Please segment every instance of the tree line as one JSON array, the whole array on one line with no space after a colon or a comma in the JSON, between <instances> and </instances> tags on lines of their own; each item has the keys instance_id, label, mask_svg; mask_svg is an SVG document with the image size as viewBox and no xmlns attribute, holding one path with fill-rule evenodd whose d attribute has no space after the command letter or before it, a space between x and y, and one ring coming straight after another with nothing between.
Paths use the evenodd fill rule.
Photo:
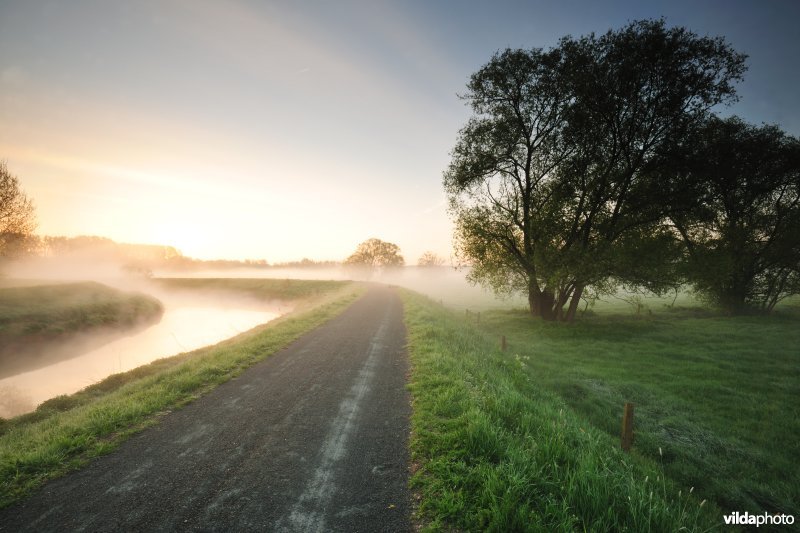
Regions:
<instances>
[{"instance_id":1,"label":"tree line","mask_svg":"<svg viewBox=\"0 0 800 533\"><path fill-rule=\"evenodd\" d=\"M470 78L464 98L474 113L459 133L443 180L455 226L455 246L458 257L471 266L468 278L502 293L527 293L531 315L548 320L573 321L580 300L615 291L620 286L662 293L687 284L703 297L733 313L772 310L777 302L800 291L800 141L771 125L754 126L736 117L720 118L713 109L737 100L735 84L744 77L746 56L735 51L722 37L702 37L682 27L669 28L663 20L640 20L598 36L564 37L551 49L502 50Z\"/></svg>"}]
</instances>

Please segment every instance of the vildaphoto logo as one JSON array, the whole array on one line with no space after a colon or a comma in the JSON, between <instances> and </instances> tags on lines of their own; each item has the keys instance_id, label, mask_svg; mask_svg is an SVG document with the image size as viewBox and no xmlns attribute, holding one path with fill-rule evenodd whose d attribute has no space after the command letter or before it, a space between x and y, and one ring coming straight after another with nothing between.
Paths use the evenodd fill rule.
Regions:
<instances>
[{"instance_id":1,"label":"vildaphoto logo","mask_svg":"<svg viewBox=\"0 0 800 533\"><path fill-rule=\"evenodd\" d=\"M754 525L758 527L762 525L793 525L795 522L795 516L786 514L771 514L767 513L759 514L755 514L734 512L724 516L725 525Z\"/></svg>"}]
</instances>

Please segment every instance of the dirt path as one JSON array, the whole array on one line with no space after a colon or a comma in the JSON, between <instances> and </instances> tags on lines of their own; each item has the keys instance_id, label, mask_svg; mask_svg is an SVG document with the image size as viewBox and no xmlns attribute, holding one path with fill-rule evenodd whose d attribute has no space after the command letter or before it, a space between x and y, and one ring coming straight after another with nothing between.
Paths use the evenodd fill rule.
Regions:
<instances>
[{"instance_id":1,"label":"dirt path","mask_svg":"<svg viewBox=\"0 0 800 533\"><path fill-rule=\"evenodd\" d=\"M159 424L127 440L118 450L65 477L51 482L27 501L0 511L0 530L7 531L318 531L409 531L409 512L407 439L409 430L410 401L405 386L407 363L401 301L391 289L375 287L340 316L184 408L165 416Z\"/></svg>"}]
</instances>

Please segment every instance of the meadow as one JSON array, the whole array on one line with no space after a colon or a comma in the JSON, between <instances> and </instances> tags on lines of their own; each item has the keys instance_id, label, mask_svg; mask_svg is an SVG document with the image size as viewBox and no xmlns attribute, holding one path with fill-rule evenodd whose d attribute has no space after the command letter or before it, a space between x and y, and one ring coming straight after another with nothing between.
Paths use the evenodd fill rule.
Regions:
<instances>
[{"instance_id":1,"label":"meadow","mask_svg":"<svg viewBox=\"0 0 800 533\"><path fill-rule=\"evenodd\" d=\"M483 310L480 316L450 309L419 295L404 293L412 366L411 388L414 399L412 451L416 470L413 483L420 496L420 518L431 529L551 531L555 530L630 531L704 530L721 527L723 514L739 511L797 514L800 419L797 403L800 362L800 307L785 304L773 317L727 317L700 306L621 300L589 310L573 325L532 321L525 310ZM635 442L630 454L620 450L620 427L624 402L635 403ZM506 335L507 351L501 351L500 339Z\"/></svg>"}]
</instances>

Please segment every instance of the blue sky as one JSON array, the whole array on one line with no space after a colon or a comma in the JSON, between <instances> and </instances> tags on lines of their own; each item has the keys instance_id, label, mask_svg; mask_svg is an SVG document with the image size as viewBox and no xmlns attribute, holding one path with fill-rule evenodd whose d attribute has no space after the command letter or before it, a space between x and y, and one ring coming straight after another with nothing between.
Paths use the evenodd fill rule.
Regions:
<instances>
[{"instance_id":1,"label":"blue sky","mask_svg":"<svg viewBox=\"0 0 800 533\"><path fill-rule=\"evenodd\" d=\"M793 135L800 135L800 105L797 100L800 1L619 2L438 2L94 1L52 2L0 0L0 153L38 206L40 234L102 234L121 241L170 243L194 257L264 258L274 262L302 258L343 259L364 239L375 236L399 244L410 264L426 249L450 256L451 231L440 180L458 131L469 115L458 96L470 74L505 47L549 47L566 34L600 33L639 18L665 17L669 25L682 25L702 35L723 35L736 49L749 55L749 69L739 89L741 100L722 114L737 113L752 122L777 123Z\"/></svg>"}]
</instances>

